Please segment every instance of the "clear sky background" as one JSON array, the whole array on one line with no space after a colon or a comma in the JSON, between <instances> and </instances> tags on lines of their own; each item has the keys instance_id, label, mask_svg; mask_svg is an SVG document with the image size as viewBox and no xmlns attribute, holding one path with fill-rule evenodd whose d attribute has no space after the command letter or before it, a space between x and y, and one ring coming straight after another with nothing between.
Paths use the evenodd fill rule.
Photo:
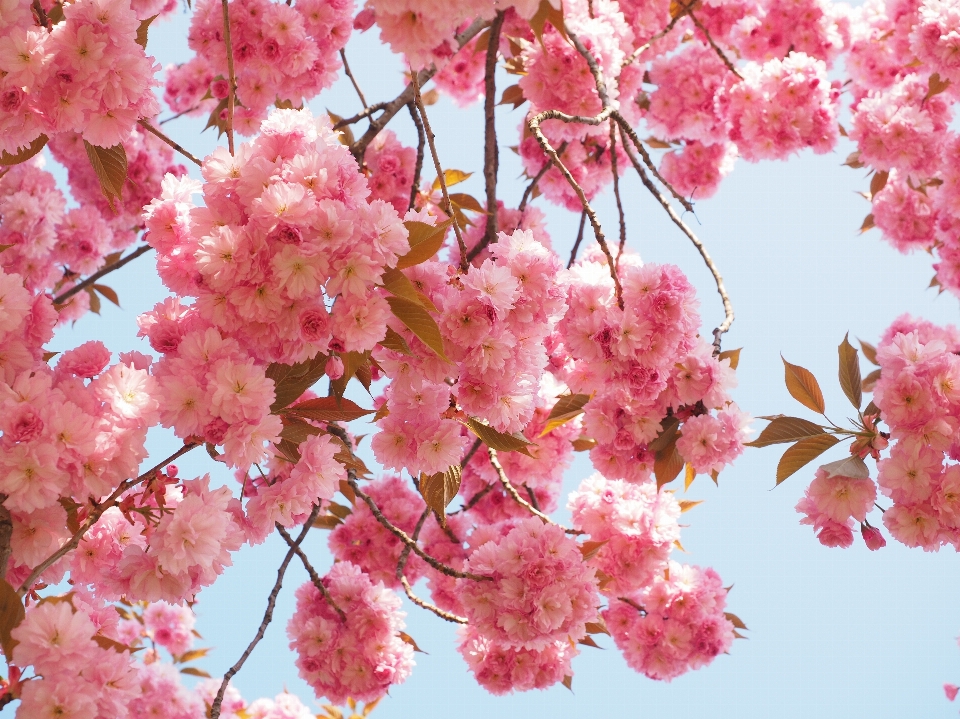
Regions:
<instances>
[{"instance_id":1,"label":"clear sky background","mask_svg":"<svg viewBox=\"0 0 960 719\"><path fill-rule=\"evenodd\" d=\"M377 707L374 717L459 718L549 716L704 717L932 718L954 716L958 709L943 698L942 682L960 682L960 617L958 560L952 548L932 555L891 542L880 552L868 552L858 537L851 550L823 548L793 510L814 470L808 467L773 490L780 447L747 450L716 486L700 476L684 498L706 501L685 515L682 542L688 554L674 553L676 561L714 567L732 588L727 607L749 625L749 640L735 642L730 655L668 684L651 681L629 669L608 636L599 638L603 651L585 647L574 663L573 693L562 687L496 698L478 687L454 647L456 628L408 604L408 631L428 654L417 654L414 674ZM741 160L713 199L696 203L696 217L686 216L721 268L738 317L723 347L742 347L735 401L752 416L787 413L814 418L785 391L780 355L815 372L823 388L829 415L838 423L852 412L837 383L837 347L846 332L872 342L900 313L909 312L940 323L957 322L957 299L926 288L933 273L929 255L901 256L881 240L879 232L857 233L870 205L854 193L869 185L863 171L840 166L853 147L847 141L824 157L805 153L786 162L751 165ZM242 549L218 583L200 594L198 628L212 651L204 667L216 676L233 663L256 631L285 546L273 537L262 546ZM696 251L631 175L623 186L629 246L649 261L679 264L698 288L706 334L724 317L718 295ZM113 350L150 349L136 337L136 316L165 297L149 254L107 278L120 295L122 311L105 302L102 316L89 315L57 335L51 349L64 350L88 339L104 339ZM297 676L284 630L293 608L293 589L308 578L296 562L287 574L272 627L234 683L248 700L289 689L313 707L321 703ZM462 188L482 198L482 106L459 110L446 98L428 109L443 166L479 172ZM379 46L376 28L351 40L347 56L369 102L394 98L403 87L398 60ZM163 64L187 60L188 15L178 10L174 18L151 27L148 49ZM198 134L205 121L182 118L163 127L175 139L202 158L217 142L212 130ZM580 218L540 200L556 250L566 259ZM349 82L343 79L310 104L314 111L351 115L361 108ZM503 149L498 195L515 207L525 186L517 156ZM215 485L230 480L225 470L200 451L178 461L182 477L211 472ZM502 146L516 144L523 110L496 109ZM332 564L323 530L313 530L304 546L321 574ZM152 456L165 457L180 444L169 431L159 430L149 437ZM610 192L595 203L609 235L616 236L616 211ZM564 477L567 492L593 471L582 453ZM406 144L417 144L410 118L402 113L391 126ZM497 93L516 79L500 74ZM824 461L841 458L843 450L834 450ZM428 159L423 177L433 178Z\"/></svg>"}]
</instances>

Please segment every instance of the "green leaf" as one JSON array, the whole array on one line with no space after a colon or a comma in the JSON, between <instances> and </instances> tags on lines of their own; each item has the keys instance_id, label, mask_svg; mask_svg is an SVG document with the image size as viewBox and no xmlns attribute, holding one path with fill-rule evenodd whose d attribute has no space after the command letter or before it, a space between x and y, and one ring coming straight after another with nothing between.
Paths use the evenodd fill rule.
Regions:
<instances>
[{"instance_id":1,"label":"green leaf","mask_svg":"<svg viewBox=\"0 0 960 719\"><path fill-rule=\"evenodd\" d=\"M756 440L743 444L753 447L763 447L775 444L794 442L808 437L820 435L825 433L823 427L807 420L800 418L782 416L774 418L764 429Z\"/></svg>"},{"instance_id":2,"label":"green leaf","mask_svg":"<svg viewBox=\"0 0 960 719\"><path fill-rule=\"evenodd\" d=\"M138 28L136 36L136 41L142 48L146 49L148 38L148 29L150 25L159 15L155 15L146 19L142 20Z\"/></svg>"},{"instance_id":3,"label":"green leaf","mask_svg":"<svg viewBox=\"0 0 960 719\"><path fill-rule=\"evenodd\" d=\"M376 410L367 410L360 407L349 399L332 397L322 397L303 401L287 408L284 413L290 415L294 415L308 420L325 422L342 421L347 422L374 413Z\"/></svg>"},{"instance_id":4,"label":"green leaf","mask_svg":"<svg viewBox=\"0 0 960 719\"><path fill-rule=\"evenodd\" d=\"M14 588L4 579L0 579L0 645L8 662L12 661L12 654L17 641L12 638L11 633L22 621L25 616L25 610L22 601Z\"/></svg>"},{"instance_id":5,"label":"green leaf","mask_svg":"<svg viewBox=\"0 0 960 719\"><path fill-rule=\"evenodd\" d=\"M860 457L856 455L850 455L849 457L821 466L828 476L840 476L849 477L857 479L868 479L870 475L868 467Z\"/></svg>"},{"instance_id":6,"label":"green leaf","mask_svg":"<svg viewBox=\"0 0 960 719\"><path fill-rule=\"evenodd\" d=\"M276 398L270 409L273 414L288 406L295 401L324 375L327 359L326 355L318 354L314 359L291 365L273 363L266 369L266 376L274 381Z\"/></svg>"},{"instance_id":7,"label":"green leaf","mask_svg":"<svg viewBox=\"0 0 960 719\"><path fill-rule=\"evenodd\" d=\"M483 443L497 451L516 451L531 457L527 447L534 444L520 433L509 434L501 432L472 418L468 418L464 423Z\"/></svg>"},{"instance_id":8,"label":"green leaf","mask_svg":"<svg viewBox=\"0 0 960 719\"><path fill-rule=\"evenodd\" d=\"M820 414L824 414L825 408L823 396L818 383L813 374L807 369L790 363L782 358L785 366L785 384L792 397L808 408Z\"/></svg>"},{"instance_id":9,"label":"green leaf","mask_svg":"<svg viewBox=\"0 0 960 719\"><path fill-rule=\"evenodd\" d=\"M408 241L410 245L410 251L398 259L396 269L400 270L420 264L434 257L443 245L445 232L448 227L452 224L452 220L447 220L434 226L415 221L404 222L404 226L408 229Z\"/></svg>"},{"instance_id":10,"label":"green leaf","mask_svg":"<svg viewBox=\"0 0 960 719\"><path fill-rule=\"evenodd\" d=\"M121 200L123 187L127 179L127 159L124 147L120 144L107 148L96 146L84 140L84 145L88 157L100 183L101 189L111 208L114 209L114 198Z\"/></svg>"},{"instance_id":11,"label":"green leaf","mask_svg":"<svg viewBox=\"0 0 960 719\"><path fill-rule=\"evenodd\" d=\"M834 435L822 434L799 441L785 452L778 465L776 479L776 484L778 485L827 450L838 443L839 441Z\"/></svg>"},{"instance_id":12,"label":"green leaf","mask_svg":"<svg viewBox=\"0 0 960 719\"><path fill-rule=\"evenodd\" d=\"M419 304L400 297L388 297L386 299L395 317L401 322L429 348L442 359L449 362L444 351L442 336L436 322L430 314Z\"/></svg>"},{"instance_id":13,"label":"green leaf","mask_svg":"<svg viewBox=\"0 0 960 719\"><path fill-rule=\"evenodd\" d=\"M0 155L0 165L8 166L22 163L30 159L42 151L48 141L48 137L42 133L30 143L27 147L12 155L4 151Z\"/></svg>"},{"instance_id":14,"label":"green leaf","mask_svg":"<svg viewBox=\"0 0 960 719\"><path fill-rule=\"evenodd\" d=\"M385 338L378 343L383 347L400 353L406 355L413 355L408 344L404 338L392 328L388 327L386 333Z\"/></svg>"},{"instance_id":15,"label":"green leaf","mask_svg":"<svg viewBox=\"0 0 960 719\"><path fill-rule=\"evenodd\" d=\"M431 312L438 313L439 311L429 298L417 288L409 278L399 269L388 269L383 273L382 280L383 287L393 295L404 298L421 305L425 309Z\"/></svg>"},{"instance_id":16,"label":"green leaf","mask_svg":"<svg viewBox=\"0 0 960 719\"><path fill-rule=\"evenodd\" d=\"M544 436L556 428L566 423L575 418L584 412L584 407L591 398L591 396L586 394L561 395L551 411L544 429L539 436Z\"/></svg>"},{"instance_id":17,"label":"green leaf","mask_svg":"<svg viewBox=\"0 0 960 719\"><path fill-rule=\"evenodd\" d=\"M428 475L421 473L419 481L419 490L426 504L441 518L445 517L445 509L457 495L461 485L462 469L459 464L449 466L444 472Z\"/></svg>"},{"instance_id":18,"label":"green leaf","mask_svg":"<svg viewBox=\"0 0 960 719\"><path fill-rule=\"evenodd\" d=\"M859 362L858 351L848 342L848 334L838 348L839 356L839 381L843 391L855 409L859 410L862 403L862 383Z\"/></svg>"}]
</instances>

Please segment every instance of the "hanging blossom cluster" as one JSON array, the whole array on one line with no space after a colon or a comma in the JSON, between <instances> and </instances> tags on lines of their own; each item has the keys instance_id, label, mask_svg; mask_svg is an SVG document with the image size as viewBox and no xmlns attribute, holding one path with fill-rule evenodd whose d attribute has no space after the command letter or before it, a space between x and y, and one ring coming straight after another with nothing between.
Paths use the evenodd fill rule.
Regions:
<instances>
[{"instance_id":1,"label":"hanging blossom cluster","mask_svg":"<svg viewBox=\"0 0 960 719\"><path fill-rule=\"evenodd\" d=\"M153 92L154 76L158 69L136 39L141 20L128 0L78 0L63 6L61 19L55 23L44 14L45 25L34 14L29 3L6 3L0 26L0 150L13 155L35 142L64 133L77 133L94 146L109 147L116 145L131 131L138 119L153 117L161 110Z\"/></svg>"},{"instance_id":2,"label":"hanging blossom cluster","mask_svg":"<svg viewBox=\"0 0 960 719\"><path fill-rule=\"evenodd\" d=\"M341 65L337 54L349 41L354 7L352 0L299 0L294 4L262 0L238 0L229 6L230 28L236 87L236 109L233 125L240 134L253 135L273 105L300 106L334 83ZM167 69L165 100L178 113L211 113L211 123L224 128L231 88L224 30L223 5L216 0L200 0L192 17L188 40L196 56L184 64Z\"/></svg>"}]
</instances>

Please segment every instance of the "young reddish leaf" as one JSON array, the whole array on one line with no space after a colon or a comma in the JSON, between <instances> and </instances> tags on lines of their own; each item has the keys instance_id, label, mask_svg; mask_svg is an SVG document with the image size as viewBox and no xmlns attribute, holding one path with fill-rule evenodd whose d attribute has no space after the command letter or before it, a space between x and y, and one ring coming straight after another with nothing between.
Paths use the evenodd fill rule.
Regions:
<instances>
[{"instance_id":1,"label":"young reddish leaf","mask_svg":"<svg viewBox=\"0 0 960 719\"><path fill-rule=\"evenodd\" d=\"M15 246L16 245L10 244L0 244L0 253L1 253Z\"/></svg>"},{"instance_id":2,"label":"young reddish leaf","mask_svg":"<svg viewBox=\"0 0 960 719\"><path fill-rule=\"evenodd\" d=\"M881 376L881 370L878 368L867 375L861 382L861 387L863 392L872 392L876 384L879 380Z\"/></svg>"},{"instance_id":3,"label":"young reddish leaf","mask_svg":"<svg viewBox=\"0 0 960 719\"><path fill-rule=\"evenodd\" d=\"M48 352L43 352L42 359L44 362L48 362L55 357L61 353L59 352Z\"/></svg>"},{"instance_id":4,"label":"young reddish leaf","mask_svg":"<svg viewBox=\"0 0 960 719\"><path fill-rule=\"evenodd\" d=\"M331 501L327 509L332 515L342 520L344 520L353 513L350 508Z\"/></svg>"},{"instance_id":5,"label":"young reddish leaf","mask_svg":"<svg viewBox=\"0 0 960 719\"><path fill-rule=\"evenodd\" d=\"M342 376L338 379L330 382L330 387L333 394L337 397L343 397L344 393L349 382L354 376L359 376L359 369L363 366L369 364L370 358L368 353L352 352L346 352L339 355L343 362L344 368Z\"/></svg>"},{"instance_id":6,"label":"young reddish leaf","mask_svg":"<svg viewBox=\"0 0 960 719\"><path fill-rule=\"evenodd\" d=\"M122 191L127 179L127 159L124 147L120 144L107 148L96 146L84 140L84 144L88 158L99 180L102 192L113 210L114 208L114 199L120 200L122 196Z\"/></svg>"},{"instance_id":7,"label":"young reddish leaf","mask_svg":"<svg viewBox=\"0 0 960 719\"><path fill-rule=\"evenodd\" d=\"M283 425L280 437L298 446L309 437L321 434L323 431L299 418L283 415L281 418Z\"/></svg>"},{"instance_id":8,"label":"young reddish leaf","mask_svg":"<svg viewBox=\"0 0 960 719\"><path fill-rule=\"evenodd\" d=\"M354 143L355 139L350 125L346 125L337 129L336 132L339 133L339 139L342 144L348 147ZM335 125L343 120L342 117L331 112L327 109L327 114L333 124Z\"/></svg>"},{"instance_id":9,"label":"young reddish leaf","mask_svg":"<svg viewBox=\"0 0 960 719\"><path fill-rule=\"evenodd\" d=\"M675 416L670 415L661 422L662 429L660 433L648 446L648 450L652 452L657 453L665 448L672 443L675 443L676 436L679 428L679 422Z\"/></svg>"},{"instance_id":10,"label":"young reddish leaf","mask_svg":"<svg viewBox=\"0 0 960 719\"><path fill-rule=\"evenodd\" d=\"M718 482L719 472L716 470L712 470L711 473L711 478L714 482L716 486L718 486Z\"/></svg>"},{"instance_id":11,"label":"young reddish leaf","mask_svg":"<svg viewBox=\"0 0 960 719\"><path fill-rule=\"evenodd\" d=\"M483 443L497 451L515 451L530 456L527 447L534 444L520 433L507 434L499 431L472 418L468 418L464 423Z\"/></svg>"},{"instance_id":12,"label":"young reddish leaf","mask_svg":"<svg viewBox=\"0 0 960 719\"><path fill-rule=\"evenodd\" d=\"M860 228L860 232L863 233L875 227L875 222L874 215L870 212L864 219L862 224Z\"/></svg>"},{"instance_id":13,"label":"young reddish leaf","mask_svg":"<svg viewBox=\"0 0 960 719\"><path fill-rule=\"evenodd\" d=\"M791 364L782 358L785 366L785 384L792 397L808 408L820 414L824 414L825 408L823 396L818 383L813 374L805 368Z\"/></svg>"},{"instance_id":14,"label":"young reddish leaf","mask_svg":"<svg viewBox=\"0 0 960 719\"><path fill-rule=\"evenodd\" d=\"M563 678L561 683L565 687L572 692L572 676L568 675Z\"/></svg>"},{"instance_id":15,"label":"young reddish leaf","mask_svg":"<svg viewBox=\"0 0 960 719\"><path fill-rule=\"evenodd\" d=\"M424 307L428 311L436 313L439 311L429 298L417 289L415 285L405 276L401 270L395 269L387 269L383 274L381 282L386 290L396 296L404 298L417 303Z\"/></svg>"},{"instance_id":16,"label":"young reddish leaf","mask_svg":"<svg viewBox=\"0 0 960 719\"><path fill-rule=\"evenodd\" d=\"M400 353L406 355L413 355L407 342L399 333L388 327L384 339L378 343L383 347Z\"/></svg>"},{"instance_id":17,"label":"young reddish leaf","mask_svg":"<svg viewBox=\"0 0 960 719\"><path fill-rule=\"evenodd\" d=\"M311 526L319 529L331 530L344 523L343 521L332 515L324 515L316 518Z\"/></svg>"},{"instance_id":18,"label":"young reddish leaf","mask_svg":"<svg viewBox=\"0 0 960 719\"><path fill-rule=\"evenodd\" d=\"M748 630L748 628L742 620L734 614L725 611L724 615L734 626L737 630L738 629Z\"/></svg>"},{"instance_id":19,"label":"young reddish leaf","mask_svg":"<svg viewBox=\"0 0 960 719\"><path fill-rule=\"evenodd\" d=\"M875 346L862 340L858 340L865 357L871 363L879 367L877 360L877 350Z\"/></svg>"},{"instance_id":20,"label":"young reddish leaf","mask_svg":"<svg viewBox=\"0 0 960 719\"><path fill-rule=\"evenodd\" d=\"M578 641L579 644L599 649L603 649L589 636L585 636Z\"/></svg>"},{"instance_id":21,"label":"young reddish leaf","mask_svg":"<svg viewBox=\"0 0 960 719\"><path fill-rule=\"evenodd\" d=\"M579 547L584 561L588 561L594 558L600 550L609 540L604 540L600 541L586 541Z\"/></svg>"},{"instance_id":22,"label":"young reddish leaf","mask_svg":"<svg viewBox=\"0 0 960 719\"><path fill-rule=\"evenodd\" d=\"M598 616L596 621L592 622L588 622L585 624L585 628L588 634L605 634L609 636L610 633L602 617Z\"/></svg>"},{"instance_id":23,"label":"young reddish leaf","mask_svg":"<svg viewBox=\"0 0 960 719\"><path fill-rule=\"evenodd\" d=\"M92 637L93 641L102 649L112 649L118 653L122 653L131 649L128 645L126 645L102 635L98 634Z\"/></svg>"},{"instance_id":24,"label":"young reddish leaf","mask_svg":"<svg viewBox=\"0 0 960 719\"><path fill-rule=\"evenodd\" d=\"M695 480L696 476L696 471L694 467L690 464L686 464L685 468L684 491L686 492Z\"/></svg>"},{"instance_id":25,"label":"young reddish leaf","mask_svg":"<svg viewBox=\"0 0 960 719\"><path fill-rule=\"evenodd\" d=\"M729 365L731 369L736 370L738 367L740 355L742 348L731 350L729 350L722 352L718 355L718 360L729 359Z\"/></svg>"},{"instance_id":26,"label":"young reddish leaf","mask_svg":"<svg viewBox=\"0 0 960 719\"><path fill-rule=\"evenodd\" d=\"M26 147L12 155L4 151L0 155L0 165L9 166L20 164L30 159L40 153L46 145L48 141L48 137L42 133L36 138Z\"/></svg>"},{"instance_id":27,"label":"young reddish leaf","mask_svg":"<svg viewBox=\"0 0 960 719\"><path fill-rule=\"evenodd\" d=\"M397 260L396 270L403 269L414 266L431 259L439 250L443 244L446 229L452 224L452 220L447 220L434 226L415 221L410 221L403 223L408 231L408 240L411 250Z\"/></svg>"},{"instance_id":28,"label":"young reddish leaf","mask_svg":"<svg viewBox=\"0 0 960 719\"><path fill-rule=\"evenodd\" d=\"M540 435L542 437L558 427L568 422L583 413L584 407L592 396L585 394L571 394L560 396L549 414L545 427Z\"/></svg>"},{"instance_id":29,"label":"young reddish leaf","mask_svg":"<svg viewBox=\"0 0 960 719\"><path fill-rule=\"evenodd\" d=\"M445 517L445 509L457 495L460 488L462 472L460 465L456 464L448 467L444 472L428 475L421 473L419 483L419 490L426 504L438 514L441 518Z\"/></svg>"},{"instance_id":30,"label":"young reddish leaf","mask_svg":"<svg viewBox=\"0 0 960 719\"><path fill-rule=\"evenodd\" d=\"M19 625L25 616L24 606L15 589L4 579L0 579L0 645L3 649L4 655L9 661L17 642L11 637L11 631Z\"/></svg>"},{"instance_id":31,"label":"young reddish leaf","mask_svg":"<svg viewBox=\"0 0 960 719\"><path fill-rule=\"evenodd\" d=\"M671 149L672 145L669 143L651 136L645 139L644 142L648 147L655 149Z\"/></svg>"},{"instance_id":32,"label":"young reddish leaf","mask_svg":"<svg viewBox=\"0 0 960 719\"><path fill-rule=\"evenodd\" d=\"M773 418L770 423L761 433L757 439L743 444L753 447L763 447L775 444L793 442L809 437L824 434L824 430L822 426L801 418L781 416Z\"/></svg>"},{"instance_id":33,"label":"young reddish leaf","mask_svg":"<svg viewBox=\"0 0 960 719\"><path fill-rule=\"evenodd\" d=\"M442 336L436 322L426 310L419 304L400 297L387 297L387 301L393 314L430 349L439 357L445 361L449 362L444 351Z\"/></svg>"},{"instance_id":34,"label":"young reddish leaf","mask_svg":"<svg viewBox=\"0 0 960 719\"><path fill-rule=\"evenodd\" d=\"M864 416L868 416L872 415L876 416L880 414L880 410L872 400L863 411Z\"/></svg>"},{"instance_id":35,"label":"young reddish leaf","mask_svg":"<svg viewBox=\"0 0 960 719\"><path fill-rule=\"evenodd\" d=\"M390 414L388 406L385 401L381 406L376 412L372 421L376 422L387 417Z\"/></svg>"},{"instance_id":36,"label":"young reddish leaf","mask_svg":"<svg viewBox=\"0 0 960 719\"><path fill-rule=\"evenodd\" d=\"M871 196L874 197L883 189L887 182L889 173L886 171L874 172L872 179L871 177L870 190Z\"/></svg>"},{"instance_id":37,"label":"young reddish leaf","mask_svg":"<svg viewBox=\"0 0 960 719\"><path fill-rule=\"evenodd\" d=\"M687 552L679 540L674 540L673 545L675 548L684 553L688 553ZM666 570L665 574L666 574L668 579L669 571L670 570Z\"/></svg>"},{"instance_id":38,"label":"young reddish leaf","mask_svg":"<svg viewBox=\"0 0 960 719\"><path fill-rule=\"evenodd\" d=\"M513 85L504 90L500 101L498 105L512 104L514 109L523 104L526 100L521 89L518 85Z\"/></svg>"},{"instance_id":39,"label":"young reddish leaf","mask_svg":"<svg viewBox=\"0 0 960 719\"><path fill-rule=\"evenodd\" d=\"M108 286L99 284L95 284L91 286L101 295L107 299L116 306L120 307L119 299L117 294L113 289Z\"/></svg>"},{"instance_id":40,"label":"young reddish leaf","mask_svg":"<svg viewBox=\"0 0 960 719\"><path fill-rule=\"evenodd\" d=\"M451 202L453 202L455 206L463 209L484 214L487 214L486 210L482 207L477 199L470 195L465 193L451 193L450 198Z\"/></svg>"},{"instance_id":41,"label":"young reddish leaf","mask_svg":"<svg viewBox=\"0 0 960 719\"><path fill-rule=\"evenodd\" d=\"M94 313L99 315L101 308L101 302L93 287L87 287L85 290L89 297L89 310Z\"/></svg>"},{"instance_id":42,"label":"young reddish leaf","mask_svg":"<svg viewBox=\"0 0 960 719\"><path fill-rule=\"evenodd\" d=\"M807 438L798 442L788 449L781 458L778 464L776 478L776 484L778 485L827 450L840 441L833 435L823 434Z\"/></svg>"},{"instance_id":43,"label":"young reddish leaf","mask_svg":"<svg viewBox=\"0 0 960 719\"><path fill-rule=\"evenodd\" d=\"M588 451L597 445L596 440L584 437L579 437L571 442L574 451L579 452Z\"/></svg>"},{"instance_id":44,"label":"young reddish leaf","mask_svg":"<svg viewBox=\"0 0 960 719\"><path fill-rule=\"evenodd\" d=\"M464 181L470 177L474 173L468 173L455 169L446 169L443 174L445 184L448 188ZM435 191L442 189L439 177L434 180L432 188Z\"/></svg>"},{"instance_id":45,"label":"young reddish leaf","mask_svg":"<svg viewBox=\"0 0 960 719\"><path fill-rule=\"evenodd\" d=\"M664 485L674 480L684 468L684 460L677 450L675 440L666 448L656 453L654 465L654 474L656 478L658 489Z\"/></svg>"},{"instance_id":46,"label":"young reddish leaf","mask_svg":"<svg viewBox=\"0 0 960 719\"><path fill-rule=\"evenodd\" d=\"M180 673L192 676L195 676L205 678L210 678L211 676L209 673L201 669L194 667L181 668Z\"/></svg>"},{"instance_id":47,"label":"young reddish leaf","mask_svg":"<svg viewBox=\"0 0 960 719\"><path fill-rule=\"evenodd\" d=\"M703 500L694 501L690 500L682 500L678 502L681 510L681 513L685 513L699 504L703 503Z\"/></svg>"},{"instance_id":48,"label":"young reddish leaf","mask_svg":"<svg viewBox=\"0 0 960 719\"><path fill-rule=\"evenodd\" d=\"M408 634L404 632L400 631L398 635L403 642L411 646L415 652L423 653L425 654L427 653L420 649L414 639ZM363 715L366 716L366 713Z\"/></svg>"},{"instance_id":49,"label":"young reddish leaf","mask_svg":"<svg viewBox=\"0 0 960 719\"><path fill-rule=\"evenodd\" d=\"M306 419L314 421L327 422L339 421L348 422L373 413L376 410L367 410L360 407L349 399L332 397L321 397L303 401L288 408L285 412Z\"/></svg>"},{"instance_id":50,"label":"young reddish leaf","mask_svg":"<svg viewBox=\"0 0 960 719\"><path fill-rule=\"evenodd\" d=\"M558 8L551 4L550 0L541 0L540 4L535 14L529 21L531 27L538 42L543 45L542 37L545 30L545 25L548 21L564 39L569 41L566 31L562 10L562 7Z\"/></svg>"},{"instance_id":51,"label":"young reddish leaf","mask_svg":"<svg viewBox=\"0 0 960 719\"><path fill-rule=\"evenodd\" d=\"M177 658L180 663L184 663L196 660L205 657L211 649L208 648L202 648L200 649L190 650L181 655Z\"/></svg>"},{"instance_id":52,"label":"young reddish leaf","mask_svg":"<svg viewBox=\"0 0 960 719\"><path fill-rule=\"evenodd\" d=\"M860 155L859 151L853 151L846 159L843 165L850 167L854 169L858 169L864 167L864 165L860 160Z\"/></svg>"},{"instance_id":53,"label":"young reddish leaf","mask_svg":"<svg viewBox=\"0 0 960 719\"><path fill-rule=\"evenodd\" d=\"M939 73L932 73L928 80L928 91L921 104L921 106L932 97L945 91L951 84L949 79L945 80L941 79Z\"/></svg>"},{"instance_id":54,"label":"young reddish leaf","mask_svg":"<svg viewBox=\"0 0 960 719\"><path fill-rule=\"evenodd\" d=\"M819 468L824 470L828 476L838 476L849 477L859 479L867 479L870 475L868 467L860 457L856 455L850 455L850 456L840 460L823 465Z\"/></svg>"},{"instance_id":55,"label":"young reddish leaf","mask_svg":"<svg viewBox=\"0 0 960 719\"><path fill-rule=\"evenodd\" d=\"M292 365L276 363L269 365L266 371L266 377L273 380L275 384L275 400L270 409L273 414L288 406L295 401L324 375L327 359L327 355L319 354L313 359Z\"/></svg>"},{"instance_id":56,"label":"young reddish leaf","mask_svg":"<svg viewBox=\"0 0 960 719\"><path fill-rule=\"evenodd\" d=\"M355 504L357 498L353 489L346 480L340 480L339 485L339 492L349 501L351 505Z\"/></svg>"},{"instance_id":57,"label":"young reddish leaf","mask_svg":"<svg viewBox=\"0 0 960 719\"><path fill-rule=\"evenodd\" d=\"M858 352L848 341L848 334L838 348L839 356L839 379L842 390L854 407L859 410L862 403L862 384Z\"/></svg>"},{"instance_id":58,"label":"young reddish leaf","mask_svg":"<svg viewBox=\"0 0 960 719\"><path fill-rule=\"evenodd\" d=\"M136 36L136 41L142 48L146 48L148 40L148 29L150 25L159 15L155 15L146 19L142 20L138 28Z\"/></svg>"}]
</instances>

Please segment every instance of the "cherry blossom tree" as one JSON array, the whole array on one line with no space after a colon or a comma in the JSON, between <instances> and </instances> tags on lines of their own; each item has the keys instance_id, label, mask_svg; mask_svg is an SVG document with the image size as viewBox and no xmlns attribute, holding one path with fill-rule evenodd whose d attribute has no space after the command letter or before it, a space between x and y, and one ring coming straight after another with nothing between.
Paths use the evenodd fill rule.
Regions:
<instances>
[{"instance_id":1,"label":"cherry blossom tree","mask_svg":"<svg viewBox=\"0 0 960 719\"><path fill-rule=\"evenodd\" d=\"M740 349L723 348L735 309L719 268L685 216L716 191L735 164L832 151L842 135L857 144L846 165L868 170L871 213L864 222L902 252L928 251L939 290L960 295L960 142L950 126L960 75L960 10L948 1L871 0L856 9L820 0L595 0L427 3L422 0L220 0L190 6L189 57L163 70L149 53L151 28L179 7L174 0L0 0L0 643L7 666L0 707L15 703L17 717L310 717L306 703L290 694L247 702L231 684L270 626L288 566L298 561L308 573L286 628L296 673L323 699L365 715L415 668L416 641L405 632L403 601L458 627L457 649L478 684L495 695L571 684L579 649L608 634L630 669L666 682L732 651L747 626L727 608L729 588L714 569L680 563L681 515L697 504L676 495L703 474L715 481L749 447L790 444L776 470L777 485L833 448L840 458L817 468L797 510L824 546L850 547L857 527L871 551L892 540L931 552L960 542L960 332L905 315L860 352L878 368L862 377L859 353L846 337L839 348L839 381L856 414L848 427L831 422L814 374L784 360L788 392L821 419L774 415L751 442L751 417L732 400ZM182 674L204 677L192 606L240 552L276 533L289 546L272 583L264 582L264 618L246 649L224 675L186 687ZM137 319L139 333L117 357L97 340L57 353L46 349L56 330L119 298L103 278L131 263L155 269L168 296ZM681 267L641 261L627 225L620 182L634 175L707 267L718 294L700 298ZM428 110L440 92L484 118L483 166L461 170L443 164ZM403 91L370 104L347 63L350 39L374 31L407 70ZM536 199L579 216L579 232L569 258L557 254ZM351 80L362 109L350 118L308 109L343 73ZM498 194L499 152L512 144L525 169L527 186L520 198ZM170 120L197 115L224 142L202 159ZM310 531L327 531L334 566L321 576L302 546ZM587 452L595 471L564 499L560 481L575 452ZM506 104L525 112L516 134L498 138L495 113ZM201 447L209 456L208 474L183 477L175 462ZM175 437L180 447L168 456L149 456L147 434ZM469 170L483 175L483 197L454 190ZM420 141L406 147L388 124L409 118ZM360 455L362 418L371 423L372 470ZM616 216L601 217L594 204L607 191L615 197ZM64 187L44 165L46 153L67 172Z\"/></svg>"}]
</instances>

